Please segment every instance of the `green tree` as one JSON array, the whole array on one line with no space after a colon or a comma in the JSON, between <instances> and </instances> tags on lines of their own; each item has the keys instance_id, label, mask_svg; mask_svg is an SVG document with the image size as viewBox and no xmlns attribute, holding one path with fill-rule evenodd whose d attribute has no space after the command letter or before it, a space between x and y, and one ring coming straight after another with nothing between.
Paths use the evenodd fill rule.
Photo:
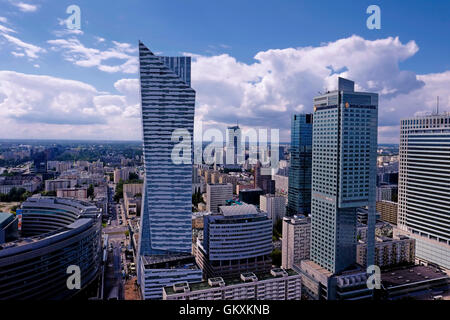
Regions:
<instances>
[{"instance_id":1,"label":"green tree","mask_svg":"<svg viewBox=\"0 0 450 320\"><path fill-rule=\"evenodd\" d=\"M271 254L272 262L272 264L279 267L281 264L281 250L277 249L274 249Z\"/></svg>"},{"instance_id":2,"label":"green tree","mask_svg":"<svg viewBox=\"0 0 450 320\"><path fill-rule=\"evenodd\" d=\"M118 202L123 198L123 185L124 183L122 179L121 178L119 182L116 186L114 198L115 201Z\"/></svg>"},{"instance_id":3,"label":"green tree","mask_svg":"<svg viewBox=\"0 0 450 320\"><path fill-rule=\"evenodd\" d=\"M92 199L91 200L95 199L94 198L94 187L91 183L87 190L87 197Z\"/></svg>"}]
</instances>

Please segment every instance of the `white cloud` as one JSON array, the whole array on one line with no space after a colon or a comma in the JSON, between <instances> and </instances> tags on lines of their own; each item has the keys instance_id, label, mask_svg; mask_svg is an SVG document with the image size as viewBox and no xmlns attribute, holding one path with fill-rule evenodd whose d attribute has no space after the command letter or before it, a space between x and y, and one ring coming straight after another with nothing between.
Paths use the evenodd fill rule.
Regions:
<instances>
[{"instance_id":1,"label":"white cloud","mask_svg":"<svg viewBox=\"0 0 450 320\"><path fill-rule=\"evenodd\" d=\"M25 12L33 12L37 11L38 7L37 5L30 4L22 2L12 1L11 2L12 4L17 7L20 11Z\"/></svg>"},{"instance_id":2,"label":"white cloud","mask_svg":"<svg viewBox=\"0 0 450 320\"><path fill-rule=\"evenodd\" d=\"M11 54L16 57L23 57L26 55L23 53L12 51Z\"/></svg>"},{"instance_id":3,"label":"white cloud","mask_svg":"<svg viewBox=\"0 0 450 320\"><path fill-rule=\"evenodd\" d=\"M3 23L7 23L8 21L9 20L5 17L0 16L0 22Z\"/></svg>"},{"instance_id":4,"label":"white cloud","mask_svg":"<svg viewBox=\"0 0 450 320\"><path fill-rule=\"evenodd\" d=\"M140 139L141 134L139 111L138 105L130 105L127 101L127 95L117 95L100 92L94 87L83 82L63 79L49 76L32 75L8 71L0 71L0 116L2 123L0 130L0 137L5 138L9 137L24 138L34 137L51 138L81 138L104 139Z\"/></svg>"},{"instance_id":5,"label":"white cloud","mask_svg":"<svg viewBox=\"0 0 450 320\"><path fill-rule=\"evenodd\" d=\"M30 59L36 59L38 58L38 54L46 52L46 50L45 49L40 47L23 41L18 38L4 33L0 33L4 38L14 46L16 51L21 51Z\"/></svg>"},{"instance_id":6,"label":"white cloud","mask_svg":"<svg viewBox=\"0 0 450 320\"><path fill-rule=\"evenodd\" d=\"M16 31L12 29L2 25L0 25L0 33L16 33Z\"/></svg>"},{"instance_id":7,"label":"white cloud","mask_svg":"<svg viewBox=\"0 0 450 320\"><path fill-rule=\"evenodd\" d=\"M413 72L401 69L399 63L415 55L419 49L414 40L403 44L397 37L370 41L354 36L314 47L275 49L260 52L255 55L255 62L249 64L240 62L228 54L212 56L193 55L192 70L192 85L196 92L196 123L202 120L204 129L213 126L220 128L238 122L242 128L256 127L280 129L281 141L289 141L290 117L292 113L312 112L312 99L319 91L335 89L338 75L356 81L357 90L380 92L379 115L379 143L398 142L398 126L401 118L412 116L421 112L431 112L436 106L436 96L440 96L441 110L450 111L450 69L441 73L417 75ZM12 131L19 137L27 137L111 139L140 139L141 133L138 78L122 79L113 83L117 93L104 93L85 83L50 77L26 75L4 71L0 73L0 118L4 119L5 125L0 127L0 137L8 137ZM64 59L83 67L92 67L111 72L123 72L127 63L137 71L137 60L134 46L118 43L106 50L85 47L76 39L48 41L57 50L64 50ZM107 64L109 59L115 59L116 64Z\"/></svg>"},{"instance_id":8,"label":"white cloud","mask_svg":"<svg viewBox=\"0 0 450 320\"><path fill-rule=\"evenodd\" d=\"M375 40L366 40L358 36L354 36L315 47L273 49L257 53L253 64L241 63L228 54L209 56L194 55L192 66L192 85L197 93L197 103L196 114L197 120L202 120L215 125L223 126L238 123L244 127L280 128L281 141L289 141L290 115L296 112L312 112L312 98L320 91L336 89L338 75L356 81L357 89L380 93L379 119L381 128L398 125L401 117L412 116L416 111L430 110L431 102L436 100L436 88L447 88L440 91L442 105L450 106L448 89L450 83L444 73L435 75L417 75L413 72L400 69L399 63L413 56L419 49L414 41L403 43L397 38L390 38ZM398 142L398 135L386 129L380 129L380 140L395 138Z\"/></svg>"},{"instance_id":9,"label":"white cloud","mask_svg":"<svg viewBox=\"0 0 450 320\"><path fill-rule=\"evenodd\" d=\"M95 67L100 70L109 73L114 73L118 72L127 73L137 73L138 67L138 60L135 54L130 54L136 52L136 49L129 44L116 42L113 42L114 46L103 51L98 49L85 47L78 39L74 38L64 39L49 40L48 43L52 45L52 49L56 51L62 51L65 60L82 67Z\"/></svg>"}]
</instances>

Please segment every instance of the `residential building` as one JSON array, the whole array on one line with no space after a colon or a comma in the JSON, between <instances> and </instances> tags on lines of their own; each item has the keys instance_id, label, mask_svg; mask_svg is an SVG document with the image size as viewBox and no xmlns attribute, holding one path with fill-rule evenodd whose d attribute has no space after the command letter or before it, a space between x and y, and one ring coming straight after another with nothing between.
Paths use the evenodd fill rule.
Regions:
<instances>
[{"instance_id":1,"label":"residential building","mask_svg":"<svg viewBox=\"0 0 450 320\"><path fill-rule=\"evenodd\" d=\"M394 225L397 225L397 219L398 203L390 201L377 201L376 205L376 209L380 214L380 220L388 222Z\"/></svg>"},{"instance_id":2,"label":"residential building","mask_svg":"<svg viewBox=\"0 0 450 320\"><path fill-rule=\"evenodd\" d=\"M62 189L57 189L56 194L57 197L62 198L73 198L81 200L86 200L87 198L87 188L66 188Z\"/></svg>"},{"instance_id":3,"label":"residential building","mask_svg":"<svg viewBox=\"0 0 450 320\"><path fill-rule=\"evenodd\" d=\"M50 191L57 191L55 190L61 189L72 188L76 186L77 182L77 180L73 179L56 179L52 180L46 180L45 183L45 191L49 192Z\"/></svg>"},{"instance_id":4,"label":"residential building","mask_svg":"<svg viewBox=\"0 0 450 320\"><path fill-rule=\"evenodd\" d=\"M222 206L226 204L226 200L229 200L233 198L233 188L232 184L207 184L206 193L207 200L206 203L206 210L213 213L219 213L219 206Z\"/></svg>"},{"instance_id":5,"label":"residential building","mask_svg":"<svg viewBox=\"0 0 450 320\"><path fill-rule=\"evenodd\" d=\"M260 195L259 207L261 211L265 212L274 225L276 222L284 217L286 213L286 199L281 196L276 196L272 194Z\"/></svg>"},{"instance_id":6,"label":"residential building","mask_svg":"<svg viewBox=\"0 0 450 320\"><path fill-rule=\"evenodd\" d=\"M293 217L287 217L283 218L282 233L282 258L281 267L285 269L291 268L295 265L300 265L301 261L310 259L311 225L311 218L303 216L295 216Z\"/></svg>"},{"instance_id":7,"label":"residential building","mask_svg":"<svg viewBox=\"0 0 450 320\"><path fill-rule=\"evenodd\" d=\"M415 263L415 240L405 236L400 236L395 238L383 237L376 237L375 250L375 256L374 263L381 268L390 267L400 265L410 265ZM360 241L357 246L357 263L363 266L367 266L367 243Z\"/></svg>"}]
</instances>

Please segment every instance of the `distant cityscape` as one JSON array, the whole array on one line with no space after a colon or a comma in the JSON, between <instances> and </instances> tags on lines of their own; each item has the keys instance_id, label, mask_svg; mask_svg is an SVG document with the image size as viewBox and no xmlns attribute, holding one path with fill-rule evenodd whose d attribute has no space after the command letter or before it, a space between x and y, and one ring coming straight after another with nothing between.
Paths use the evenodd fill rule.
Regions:
<instances>
[{"instance_id":1,"label":"distant cityscape","mask_svg":"<svg viewBox=\"0 0 450 320\"><path fill-rule=\"evenodd\" d=\"M450 300L450 113L439 113L402 119L399 145L377 143L378 115L378 93L357 92L353 81L338 76L335 90L320 93L311 102L314 112L291 115L291 142L270 142L266 149L245 142L239 125L227 127L226 145L213 149L213 163L193 163L193 153L208 149L209 142L197 143L187 139L193 136L196 93L191 86L191 57L166 57L155 54L143 43L139 42L140 81L143 141L0 140L0 299L181 300L407 300ZM181 141L189 141L181 162L175 163L173 151ZM173 139L176 131L182 129L181 139ZM252 147L259 157L251 158ZM271 159L267 165L261 159Z\"/></svg>"}]
</instances>

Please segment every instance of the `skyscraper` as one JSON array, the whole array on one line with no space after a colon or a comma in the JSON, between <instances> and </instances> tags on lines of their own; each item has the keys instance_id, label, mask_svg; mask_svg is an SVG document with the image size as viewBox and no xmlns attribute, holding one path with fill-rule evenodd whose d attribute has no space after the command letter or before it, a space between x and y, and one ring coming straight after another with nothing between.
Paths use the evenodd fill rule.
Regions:
<instances>
[{"instance_id":1,"label":"skyscraper","mask_svg":"<svg viewBox=\"0 0 450 320\"><path fill-rule=\"evenodd\" d=\"M138 276L144 298L155 298L162 297L162 287L183 279L195 280L202 271L196 270L189 257L192 245L191 209L192 205L192 143L195 101L195 92L190 86L190 57L164 57L154 55L143 43L139 42L139 53L143 136L143 150L145 174L139 245L139 257ZM171 158L175 146L181 142L173 137L174 133L178 133L191 148L182 157L181 163L176 162ZM187 264L191 264L189 268L185 268Z\"/></svg>"},{"instance_id":2,"label":"skyscraper","mask_svg":"<svg viewBox=\"0 0 450 320\"><path fill-rule=\"evenodd\" d=\"M354 92L354 81L338 78L338 91L329 92L314 98L314 111L312 167L311 260L334 274L343 271L356 263L356 229L357 221L356 208L364 206L369 206L368 225L368 265L373 264L375 221L376 171L377 145L377 123L378 97L377 93Z\"/></svg>"},{"instance_id":3,"label":"skyscraper","mask_svg":"<svg viewBox=\"0 0 450 320\"><path fill-rule=\"evenodd\" d=\"M398 210L398 225L400 229L409 233L408 235L416 239L416 257L422 260L436 264L450 269L450 113L445 114L424 116L401 120L399 177Z\"/></svg>"},{"instance_id":4,"label":"skyscraper","mask_svg":"<svg viewBox=\"0 0 450 320\"><path fill-rule=\"evenodd\" d=\"M293 115L291 119L291 157L290 159L288 196L287 215L291 216L299 214L309 215L311 211L311 191L312 157L312 138L313 118L313 114L302 114L298 115Z\"/></svg>"},{"instance_id":5,"label":"skyscraper","mask_svg":"<svg viewBox=\"0 0 450 320\"><path fill-rule=\"evenodd\" d=\"M244 160L242 151L241 130L237 124L236 126L231 126L227 128L227 135L228 137L226 151L226 160L225 167L231 169L236 168L240 168L240 166Z\"/></svg>"}]
</instances>

